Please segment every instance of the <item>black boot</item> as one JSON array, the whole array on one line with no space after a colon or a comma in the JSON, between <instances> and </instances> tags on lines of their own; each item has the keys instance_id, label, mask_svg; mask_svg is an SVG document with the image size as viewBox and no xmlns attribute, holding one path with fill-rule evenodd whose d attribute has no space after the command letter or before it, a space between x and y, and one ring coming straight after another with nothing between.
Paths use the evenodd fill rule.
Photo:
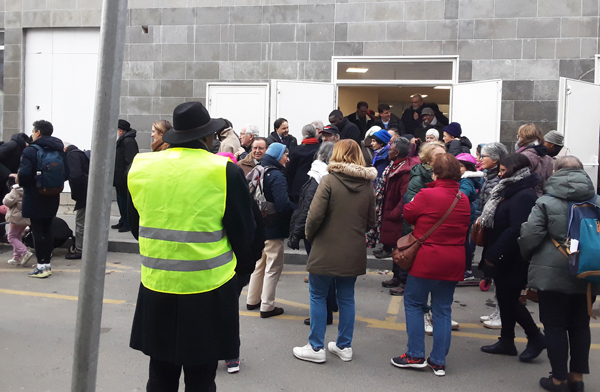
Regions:
<instances>
[{"instance_id":1,"label":"black boot","mask_svg":"<svg viewBox=\"0 0 600 392\"><path fill-rule=\"evenodd\" d=\"M555 384L552 377L548 377L546 378L541 378L539 383L542 388L547 391L558 392L569 392L568 388L567 383Z\"/></svg>"},{"instance_id":2,"label":"black boot","mask_svg":"<svg viewBox=\"0 0 600 392\"><path fill-rule=\"evenodd\" d=\"M505 355L516 356L518 352L514 343L514 339L503 338L501 336L496 344L481 347L481 351L492 354L501 354Z\"/></svg>"},{"instance_id":3,"label":"black boot","mask_svg":"<svg viewBox=\"0 0 600 392\"><path fill-rule=\"evenodd\" d=\"M519 360L523 362L529 362L537 358L546 347L545 336L538 329L538 333L532 337L528 338L527 348L523 351L519 357Z\"/></svg>"},{"instance_id":4,"label":"black boot","mask_svg":"<svg viewBox=\"0 0 600 392\"><path fill-rule=\"evenodd\" d=\"M584 382L582 381L568 381L567 383L569 392L584 392Z\"/></svg>"}]
</instances>

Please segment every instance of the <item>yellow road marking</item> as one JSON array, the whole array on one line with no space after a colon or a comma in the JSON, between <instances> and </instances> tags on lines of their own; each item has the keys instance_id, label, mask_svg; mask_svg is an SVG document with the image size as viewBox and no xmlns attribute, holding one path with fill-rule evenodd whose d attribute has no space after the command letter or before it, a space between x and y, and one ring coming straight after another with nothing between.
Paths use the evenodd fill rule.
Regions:
<instances>
[{"instance_id":1,"label":"yellow road marking","mask_svg":"<svg viewBox=\"0 0 600 392\"><path fill-rule=\"evenodd\" d=\"M110 262L107 262L106 265L111 267L114 268L129 270L130 270L134 267L130 267L119 264L114 263Z\"/></svg>"},{"instance_id":2,"label":"yellow road marking","mask_svg":"<svg viewBox=\"0 0 600 392\"><path fill-rule=\"evenodd\" d=\"M24 291L5 289L0 289L0 293L17 295L38 297L51 298L57 299L72 300L77 301L79 297L75 296L61 295L62 294L44 293ZM109 304L121 304L127 302L123 300L104 299L103 302Z\"/></svg>"},{"instance_id":3,"label":"yellow road marking","mask_svg":"<svg viewBox=\"0 0 600 392\"><path fill-rule=\"evenodd\" d=\"M386 322L395 322L397 318L403 298L402 296L391 296L390 303L388 307L387 314L390 315L386 317Z\"/></svg>"},{"instance_id":4,"label":"yellow road marking","mask_svg":"<svg viewBox=\"0 0 600 392\"><path fill-rule=\"evenodd\" d=\"M287 300L278 298L275 301L280 303L308 310L310 308L309 305L297 302Z\"/></svg>"}]
</instances>

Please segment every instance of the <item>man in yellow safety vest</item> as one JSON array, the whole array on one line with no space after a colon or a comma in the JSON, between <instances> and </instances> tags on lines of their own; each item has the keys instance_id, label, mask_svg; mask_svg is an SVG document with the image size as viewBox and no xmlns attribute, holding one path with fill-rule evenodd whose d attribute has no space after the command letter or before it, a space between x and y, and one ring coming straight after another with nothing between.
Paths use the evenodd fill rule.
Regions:
<instances>
[{"instance_id":1,"label":"man in yellow safety vest","mask_svg":"<svg viewBox=\"0 0 600 392\"><path fill-rule=\"evenodd\" d=\"M151 357L147 391L177 391L182 367L185 375L186 390L211 391L216 390L215 378L218 360L239 357L239 321L238 300L239 290L236 273L254 266L245 264L243 255L253 238L255 226L249 191L241 169L226 158L209 153L215 134L226 126L222 119L212 119L201 102L189 102L176 106L173 115L173 128L163 135L163 140L172 147L164 151L139 154L135 158L128 175L128 185L134 207L139 215L139 222L135 219L130 222L132 232L139 240L142 260L140 285L131 336L130 346Z\"/></svg>"}]
</instances>

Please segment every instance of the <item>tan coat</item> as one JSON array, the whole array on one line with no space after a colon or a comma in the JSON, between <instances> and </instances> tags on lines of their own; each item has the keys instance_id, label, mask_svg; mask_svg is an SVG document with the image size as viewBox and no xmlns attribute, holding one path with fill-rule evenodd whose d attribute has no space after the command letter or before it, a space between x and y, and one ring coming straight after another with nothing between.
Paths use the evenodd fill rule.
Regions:
<instances>
[{"instance_id":1,"label":"tan coat","mask_svg":"<svg viewBox=\"0 0 600 392\"><path fill-rule=\"evenodd\" d=\"M248 154L245 158L239 161L238 161L237 165L244 171L244 175L246 175L256 166L254 162L254 159L251 154Z\"/></svg>"},{"instance_id":2,"label":"tan coat","mask_svg":"<svg viewBox=\"0 0 600 392\"><path fill-rule=\"evenodd\" d=\"M315 274L346 277L366 274L366 252L365 233L375 226L376 222L375 213L375 194L373 189L372 182L377 176L377 170L373 167L368 168L354 164L331 162L328 167L329 175L323 177L312 201L305 226L305 233L307 240L312 242L312 247L307 264L307 271Z\"/></svg>"},{"instance_id":3,"label":"tan coat","mask_svg":"<svg viewBox=\"0 0 600 392\"><path fill-rule=\"evenodd\" d=\"M241 145L239 139L232 128L227 128L219 133L219 139L221 142L218 152L229 152L233 154L238 151Z\"/></svg>"},{"instance_id":4,"label":"tan coat","mask_svg":"<svg viewBox=\"0 0 600 392\"><path fill-rule=\"evenodd\" d=\"M5 196L3 200L3 204L8 208L6 215L6 221L11 224L15 225L26 226L30 225L30 220L22 216L23 187L13 187L9 193Z\"/></svg>"}]
</instances>

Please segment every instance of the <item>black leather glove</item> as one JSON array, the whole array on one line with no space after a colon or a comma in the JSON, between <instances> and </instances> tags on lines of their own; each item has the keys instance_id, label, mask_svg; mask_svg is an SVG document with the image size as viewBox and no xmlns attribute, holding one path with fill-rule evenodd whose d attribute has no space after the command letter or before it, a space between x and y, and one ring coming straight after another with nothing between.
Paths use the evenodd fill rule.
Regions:
<instances>
[{"instance_id":1,"label":"black leather glove","mask_svg":"<svg viewBox=\"0 0 600 392\"><path fill-rule=\"evenodd\" d=\"M298 238L295 236L291 236L289 239L287 244L289 248L297 250L299 250L299 238Z\"/></svg>"}]
</instances>

